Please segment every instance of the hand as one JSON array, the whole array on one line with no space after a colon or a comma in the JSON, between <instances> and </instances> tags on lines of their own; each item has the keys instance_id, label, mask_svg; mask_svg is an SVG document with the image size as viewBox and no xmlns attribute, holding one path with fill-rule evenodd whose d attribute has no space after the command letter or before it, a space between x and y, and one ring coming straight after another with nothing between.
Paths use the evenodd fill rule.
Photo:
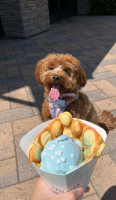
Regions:
<instances>
[{"instance_id":1,"label":"hand","mask_svg":"<svg viewBox=\"0 0 116 200\"><path fill-rule=\"evenodd\" d=\"M70 191L62 194L58 194L52 191L44 182L41 178L38 178L37 182L36 183L30 199L31 200L49 200L47 199L54 200L79 200L79 199L84 193L83 187L82 189L81 187Z\"/></svg>"}]
</instances>

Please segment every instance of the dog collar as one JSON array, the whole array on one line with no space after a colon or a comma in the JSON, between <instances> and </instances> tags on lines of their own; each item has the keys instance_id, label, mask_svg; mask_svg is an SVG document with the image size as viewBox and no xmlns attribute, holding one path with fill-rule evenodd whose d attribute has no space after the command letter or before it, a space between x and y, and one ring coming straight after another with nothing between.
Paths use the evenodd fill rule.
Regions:
<instances>
[{"instance_id":1,"label":"dog collar","mask_svg":"<svg viewBox=\"0 0 116 200\"><path fill-rule=\"evenodd\" d=\"M62 95L61 94L60 99L59 97L56 101L51 99L48 97L50 112L50 113L52 117L53 118L59 117L58 116L60 113L65 111L67 107L71 102L63 100L62 97L70 97L75 96L75 93L66 93ZM76 98L78 101L79 97L80 96L76 96L75 100Z\"/></svg>"},{"instance_id":2,"label":"dog collar","mask_svg":"<svg viewBox=\"0 0 116 200\"><path fill-rule=\"evenodd\" d=\"M65 93L60 96L61 98L64 97L71 97L75 96L75 93Z\"/></svg>"}]
</instances>

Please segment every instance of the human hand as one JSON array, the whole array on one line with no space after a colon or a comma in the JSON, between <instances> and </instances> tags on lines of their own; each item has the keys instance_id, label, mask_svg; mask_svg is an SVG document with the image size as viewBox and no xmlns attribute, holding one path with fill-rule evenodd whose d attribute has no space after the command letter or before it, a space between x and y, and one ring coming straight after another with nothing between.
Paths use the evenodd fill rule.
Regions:
<instances>
[{"instance_id":1,"label":"human hand","mask_svg":"<svg viewBox=\"0 0 116 200\"><path fill-rule=\"evenodd\" d=\"M31 200L49 200L47 199L54 200L79 200L79 199L84 193L84 192L83 188L79 187L81 188L77 188L68 192L62 194L58 194L52 191L44 182L41 178L38 178L37 182L36 183L30 199Z\"/></svg>"}]
</instances>

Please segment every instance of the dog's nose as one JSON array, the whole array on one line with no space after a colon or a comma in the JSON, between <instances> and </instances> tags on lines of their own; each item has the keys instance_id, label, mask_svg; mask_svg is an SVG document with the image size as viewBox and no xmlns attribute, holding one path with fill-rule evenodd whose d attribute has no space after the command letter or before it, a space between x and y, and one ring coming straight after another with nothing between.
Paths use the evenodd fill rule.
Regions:
<instances>
[{"instance_id":1,"label":"dog's nose","mask_svg":"<svg viewBox=\"0 0 116 200\"><path fill-rule=\"evenodd\" d=\"M53 81L58 81L59 80L59 76L55 75L51 78L53 78Z\"/></svg>"}]
</instances>

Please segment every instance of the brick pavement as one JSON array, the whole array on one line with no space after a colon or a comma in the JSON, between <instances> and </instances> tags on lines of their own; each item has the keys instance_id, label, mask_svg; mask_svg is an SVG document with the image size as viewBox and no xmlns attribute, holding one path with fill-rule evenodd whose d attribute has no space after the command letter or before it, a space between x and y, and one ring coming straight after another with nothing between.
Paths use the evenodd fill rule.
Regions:
<instances>
[{"instance_id":1,"label":"brick pavement","mask_svg":"<svg viewBox=\"0 0 116 200\"><path fill-rule=\"evenodd\" d=\"M43 121L41 115L41 106L43 99L43 87L38 87L34 75L35 66L37 61L49 53L53 52L64 53L70 53L80 59L83 67L87 75L88 81L86 86L81 90L87 94L95 106L99 115L103 109L111 111L116 117L116 22L116 17L110 16L95 17L90 16L86 17L80 17L78 16L52 25L51 30L27 39L9 39L1 38L0 41L0 138L1 136L0 145L0 199L9 200L15 200L16 199L25 200L29 199L34 184L38 176L19 146L20 138L31 129L39 124ZM98 160L91 178L89 185L91 189L89 193L85 194L83 199L88 200L112 200L116 199L116 134L116 130L112 130L108 136L105 150L102 155Z\"/></svg>"}]
</instances>

